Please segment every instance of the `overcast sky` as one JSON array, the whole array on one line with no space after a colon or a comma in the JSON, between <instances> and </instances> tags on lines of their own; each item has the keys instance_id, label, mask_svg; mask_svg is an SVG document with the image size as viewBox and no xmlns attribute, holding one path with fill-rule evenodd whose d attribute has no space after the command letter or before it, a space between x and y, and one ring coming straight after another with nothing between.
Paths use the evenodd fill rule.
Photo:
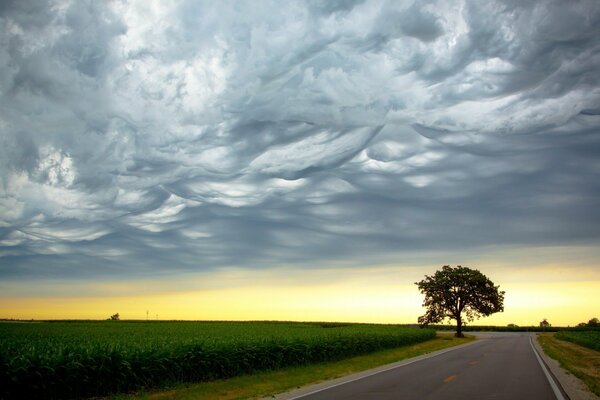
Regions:
<instances>
[{"instance_id":1,"label":"overcast sky","mask_svg":"<svg viewBox=\"0 0 600 400\"><path fill-rule=\"evenodd\" d=\"M600 238L600 7L599 1L301 1L13 1L0 2L0 279L20 280L54 278L123 278L217 270L223 267L247 268L365 266L398 263L415 254L469 254L502 247L596 245Z\"/></svg>"}]
</instances>

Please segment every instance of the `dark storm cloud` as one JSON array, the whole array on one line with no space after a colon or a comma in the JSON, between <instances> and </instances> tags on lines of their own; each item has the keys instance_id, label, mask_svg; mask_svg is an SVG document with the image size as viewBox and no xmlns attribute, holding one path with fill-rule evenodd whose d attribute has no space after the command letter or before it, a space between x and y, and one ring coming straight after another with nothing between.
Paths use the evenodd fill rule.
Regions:
<instances>
[{"instance_id":1,"label":"dark storm cloud","mask_svg":"<svg viewBox=\"0 0 600 400\"><path fill-rule=\"evenodd\" d=\"M600 7L597 2L375 2L236 2L229 3L181 2L174 6L159 1L150 8L146 2L17 2L2 2L0 45L0 275L6 277L82 277L169 274L231 266L254 268L284 266L370 265L400 261L407 251L464 251L491 246L596 243L600 234L599 198L600 109Z\"/></svg>"}]
</instances>

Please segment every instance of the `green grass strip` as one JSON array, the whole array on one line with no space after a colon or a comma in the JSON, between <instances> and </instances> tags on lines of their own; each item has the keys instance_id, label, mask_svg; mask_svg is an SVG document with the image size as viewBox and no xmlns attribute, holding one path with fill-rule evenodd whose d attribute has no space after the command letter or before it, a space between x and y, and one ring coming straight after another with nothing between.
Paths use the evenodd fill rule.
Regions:
<instances>
[{"instance_id":1,"label":"green grass strip","mask_svg":"<svg viewBox=\"0 0 600 400\"><path fill-rule=\"evenodd\" d=\"M583 381L593 393L600 396L600 352L573 343L558 339L555 334L542 334L538 336L539 342L545 352L548 356L557 360L562 367Z\"/></svg>"},{"instance_id":2,"label":"green grass strip","mask_svg":"<svg viewBox=\"0 0 600 400\"><path fill-rule=\"evenodd\" d=\"M264 372L232 378L203 383L184 385L169 390L124 396L113 397L113 399L145 399L152 400L175 399L179 400L188 399L211 399L230 400L253 399L270 396L310 384L333 379L428 353L462 344L475 340L472 336L460 339L454 337L450 335L440 335L435 338L422 343L385 350L365 355L358 356L339 361L321 363L304 366L287 368L276 371Z\"/></svg>"}]
</instances>

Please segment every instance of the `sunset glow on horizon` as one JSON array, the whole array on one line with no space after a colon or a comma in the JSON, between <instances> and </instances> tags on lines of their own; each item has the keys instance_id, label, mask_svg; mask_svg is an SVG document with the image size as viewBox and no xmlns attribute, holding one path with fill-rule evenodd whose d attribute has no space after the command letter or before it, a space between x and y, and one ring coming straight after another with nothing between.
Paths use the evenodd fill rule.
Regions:
<instances>
[{"instance_id":1,"label":"sunset glow on horizon","mask_svg":"<svg viewBox=\"0 0 600 400\"><path fill-rule=\"evenodd\" d=\"M346 268L302 270L284 268L253 271L232 268L224 271L155 280L106 282L53 282L52 291L37 296L27 293L33 288L30 281L26 287L14 286L9 290L6 284L1 286L3 293L13 292L8 296L0 296L0 314L6 318L25 319L105 319L118 311L122 319L143 320L269 320L414 324L423 311L421 307L422 297L413 283L427 274L432 274L437 267L415 266L384 266L367 268ZM578 266L580 274L572 274L567 266L541 265L510 271L505 267L483 264L472 268L478 268L506 291L505 312L473 321L474 325L504 325L536 326L544 317L556 326L572 326L596 316L600 307L600 275L593 266ZM48 284L42 280L34 291L45 292L41 287Z\"/></svg>"},{"instance_id":2,"label":"sunset glow on horizon","mask_svg":"<svg viewBox=\"0 0 600 400\"><path fill-rule=\"evenodd\" d=\"M180 292L118 297L38 297L0 298L0 313L6 318L43 320L52 319L105 319L118 311L122 319L145 320L147 310L150 320L241 320L318 321L399 324L416 324L417 317L423 313L421 306L422 297L414 293L414 288L409 286L379 286L356 294L356 287L339 285L337 287L317 286L308 290L291 287L253 287L233 289L217 289L204 292ZM581 322L586 322L598 313L597 294L600 290L600 280L593 282L566 282L558 284L534 285L508 285L502 288L508 290L505 302L505 312L473 321L471 325L494 325L505 326L511 323L523 326L536 326L545 317L553 326L574 326Z\"/></svg>"}]
</instances>

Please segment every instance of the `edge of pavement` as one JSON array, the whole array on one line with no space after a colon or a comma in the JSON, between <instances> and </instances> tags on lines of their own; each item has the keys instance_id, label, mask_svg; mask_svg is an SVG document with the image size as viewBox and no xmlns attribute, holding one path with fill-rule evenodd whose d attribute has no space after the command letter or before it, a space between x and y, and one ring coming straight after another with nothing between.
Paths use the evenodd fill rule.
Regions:
<instances>
[{"instance_id":1,"label":"edge of pavement","mask_svg":"<svg viewBox=\"0 0 600 400\"><path fill-rule=\"evenodd\" d=\"M479 341L476 340L471 342L440 350L388 364L383 365L378 367L355 373L331 380L328 380L317 383L307 385L271 396L261 398L260 400L292 400L299 399L307 395L318 392L337 386L361 379L383 372L397 368L439 355L472 345Z\"/></svg>"},{"instance_id":2,"label":"edge of pavement","mask_svg":"<svg viewBox=\"0 0 600 400\"><path fill-rule=\"evenodd\" d=\"M597 400L600 398L592 393L582 381L562 368L557 360L553 359L546 355L538 341L538 335L533 333L533 344L538 353L546 365L550 370L553 376L571 400Z\"/></svg>"}]
</instances>

